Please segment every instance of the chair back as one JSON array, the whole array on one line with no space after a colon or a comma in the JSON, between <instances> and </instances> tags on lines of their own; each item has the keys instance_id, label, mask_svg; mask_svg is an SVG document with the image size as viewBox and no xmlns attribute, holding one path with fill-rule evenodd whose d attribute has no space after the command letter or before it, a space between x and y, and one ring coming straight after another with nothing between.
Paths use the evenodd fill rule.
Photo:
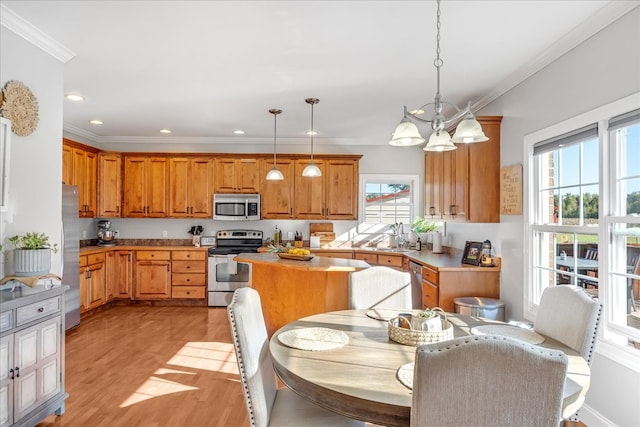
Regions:
<instances>
[{"instance_id":1,"label":"chair back","mask_svg":"<svg viewBox=\"0 0 640 427\"><path fill-rule=\"evenodd\" d=\"M581 287L570 285L560 285L545 288L542 294L534 326L534 331L551 338L579 352L584 359L590 364L592 359L594 349L602 311L602 306L586 294Z\"/></svg>"},{"instance_id":2,"label":"chair back","mask_svg":"<svg viewBox=\"0 0 640 427\"><path fill-rule=\"evenodd\" d=\"M585 253L585 259L594 260L598 260L598 252L596 248L588 248Z\"/></svg>"},{"instance_id":3,"label":"chair back","mask_svg":"<svg viewBox=\"0 0 640 427\"><path fill-rule=\"evenodd\" d=\"M349 308L354 309L380 308L395 309L403 309L412 310L411 276L409 272L403 272L384 266L377 266L351 273L349 277Z\"/></svg>"},{"instance_id":4,"label":"chair back","mask_svg":"<svg viewBox=\"0 0 640 427\"><path fill-rule=\"evenodd\" d=\"M463 337L422 346L416 350L410 427L433 426L493 426L558 426L561 418L562 396L568 361L567 357L562 351L543 348L505 337L485 335Z\"/></svg>"},{"instance_id":5,"label":"chair back","mask_svg":"<svg viewBox=\"0 0 640 427\"><path fill-rule=\"evenodd\" d=\"M227 311L241 380L247 409L251 426L264 427L268 426L277 389L272 360L269 351L269 343L259 295L257 291L247 286L236 290Z\"/></svg>"}]
</instances>

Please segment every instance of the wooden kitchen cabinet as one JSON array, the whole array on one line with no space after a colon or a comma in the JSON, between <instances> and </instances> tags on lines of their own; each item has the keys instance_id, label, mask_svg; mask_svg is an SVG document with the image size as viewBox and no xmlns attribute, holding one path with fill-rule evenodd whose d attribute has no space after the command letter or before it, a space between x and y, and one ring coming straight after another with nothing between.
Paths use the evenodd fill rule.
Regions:
<instances>
[{"instance_id":1,"label":"wooden kitchen cabinet","mask_svg":"<svg viewBox=\"0 0 640 427\"><path fill-rule=\"evenodd\" d=\"M456 144L457 149L445 152L425 152L425 214L426 218L483 223L500 222L499 209L500 133L501 116L477 117L490 141L481 143L465 144Z\"/></svg>"},{"instance_id":2,"label":"wooden kitchen cabinet","mask_svg":"<svg viewBox=\"0 0 640 427\"><path fill-rule=\"evenodd\" d=\"M402 254L380 254L373 252L354 252L354 259L362 260L373 266L379 265L391 267L399 270L403 270L403 258L404 258Z\"/></svg>"},{"instance_id":3,"label":"wooden kitchen cabinet","mask_svg":"<svg viewBox=\"0 0 640 427\"><path fill-rule=\"evenodd\" d=\"M107 283L107 293L106 297L107 301L114 299L128 299L132 298L133 264L132 255L132 251L128 250L113 250L106 253Z\"/></svg>"},{"instance_id":4,"label":"wooden kitchen cabinet","mask_svg":"<svg viewBox=\"0 0 640 427\"><path fill-rule=\"evenodd\" d=\"M314 162L322 172L322 176L313 178L303 177L302 172L311 160L295 160L295 198L294 217L300 219L317 219L352 220L357 219L358 183L359 177L358 160L351 158L343 159L314 159Z\"/></svg>"},{"instance_id":5,"label":"wooden kitchen cabinet","mask_svg":"<svg viewBox=\"0 0 640 427\"><path fill-rule=\"evenodd\" d=\"M82 313L98 307L106 303L106 279L105 256L104 252L97 254L91 254L80 256L80 297L81 303L80 312Z\"/></svg>"},{"instance_id":6,"label":"wooden kitchen cabinet","mask_svg":"<svg viewBox=\"0 0 640 427\"><path fill-rule=\"evenodd\" d=\"M261 215L262 219L292 219L294 215L294 160L290 159L277 159L276 163L279 171L283 173L284 179L279 181L270 181L266 180L266 175L273 167L273 159L261 159L260 163L261 197Z\"/></svg>"},{"instance_id":7,"label":"wooden kitchen cabinet","mask_svg":"<svg viewBox=\"0 0 640 427\"><path fill-rule=\"evenodd\" d=\"M171 268L172 272L171 277L171 297L181 299L185 298L192 299L204 299L206 291L206 283L207 251L201 251L177 250L171 252Z\"/></svg>"},{"instance_id":8,"label":"wooden kitchen cabinet","mask_svg":"<svg viewBox=\"0 0 640 427\"><path fill-rule=\"evenodd\" d=\"M259 166L257 158L230 158L225 157L221 158L216 158L214 162L214 193L258 193L260 189Z\"/></svg>"},{"instance_id":9,"label":"wooden kitchen cabinet","mask_svg":"<svg viewBox=\"0 0 640 427\"><path fill-rule=\"evenodd\" d=\"M169 216L184 218L212 218L213 173L213 161L205 157L171 157L169 161Z\"/></svg>"},{"instance_id":10,"label":"wooden kitchen cabinet","mask_svg":"<svg viewBox=\"0 0 640 427\"><path fill-rule=\"evenodd\" d=\"M98 193L97 197L98 203L98 212L97 216L101 218L114 218L121 217L122 186L122 161L120 153L104 152L98 153Z\"/></svg>"},{"instance_id":11,"label":"wooden kitchen cabinet","mask_svg":"<svg viewBox=\"0 0 640 427\"><path fill-rule=\"evenodd\" d=\"M171 251L151 251L143 250L141 251L135 251L134 274L134 295L135 299L166 299L171 297Z\"/></svg>"},{"instance_id":12,"label":"wooden kitchen cabinet","mask_svg":"<svg viewBox=\"0 0 640 427\"><path fill-rule=\"evenodd\" d=\"M127 155L124 159L123 196L123 209L124 217L154 217L158 218L167 217L167 197L168 169L166 157L154 156L150 157L142 156L131 156Z\"/></svg>"},{"instance_id":13,"label":"wooden kitchen cabinet","mask_svg":"<svg viewBox=\"0 0 640 427\"><path fill-rule=\"evenodd\" d=\"M500 288L499 279L500 269L496 267L469 267L447 268L440 269L422 264L422 298L423 308L439 307L448 312L455 312L454 298L461 297L486 297L500 299Z\"/></svg>"},{"instance_id":14,"label":"wooden kitchen cabinet","mask_svg":"<svg viewBox=\"0 0 640 427\"><path fill-rule=\"evenodd\" d=\"M65 138L63 141L63 183L70 185L76 185L78 188L78 197L79 217L91 218L96 216L97 208L97 160L98 150L94 148L80 144Z\"/></svg>"}]
</instances>

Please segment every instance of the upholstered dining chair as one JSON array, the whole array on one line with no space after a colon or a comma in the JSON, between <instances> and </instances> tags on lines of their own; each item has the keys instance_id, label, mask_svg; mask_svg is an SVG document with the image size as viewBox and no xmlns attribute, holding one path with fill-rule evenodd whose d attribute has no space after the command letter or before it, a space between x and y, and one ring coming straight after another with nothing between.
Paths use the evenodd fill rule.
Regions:
<instances>
[{"instance_id":1,"label":"upholstered dining chair","mask_svg":"<svg viewBox=\"0 0 640 427\"><path fill-rule=\"evenodd\" d=\"M582 288L572 285L559 285L545 288L542 294L533 330L540 334L553 339L577 351L586 361L590 366L592 359L602 312L602 305L586 294ZM584 401L583 397L564 409L563 418L578 421L577 411L582 405Z\"/></svg>"},{"instance_id":2,"label":"upholstered dining chair","mask_svg":"<svg viewBox=\"0 0 640 427\"><path fill-rule=\"evenodd\" d=\"M403 309L412 310L412 305L411 276L409 272L402 272L389 267L381 266L375 266L370 268L350 273L349 280L349 308L354 309L381 308L384 309Z\"/></svg>"},{"instance_id":3,"label":"upholstered dining chair","mask_svg":"<svg viewBox=\"0 0 640 427\"><path fill-rule=\"evenodd\" d=\"M301 426L357 426L364 427L364 423L344 417L324 409L300 397L287 388L278 389L269 350L269 343L258 291L244 286L236 290L227 311L240 375L243 388L250 425L255 427L278 426L286 427Z\"/></svg>"},{"instance_id":4,"label":"upholstered dining chair","mask_svg":"<svg viewBox=\"0 0 640 427\"><path fill-rule=\"evenodd\" d=\"M418 347L416 351L410 426L414 427L431 426L447 427L468 426L538 426L543 427L558 426L561 418L563 388L569 359L562 351L543 348L506 337L485 335L462 337Z\"/></svg>"}]
</instances>

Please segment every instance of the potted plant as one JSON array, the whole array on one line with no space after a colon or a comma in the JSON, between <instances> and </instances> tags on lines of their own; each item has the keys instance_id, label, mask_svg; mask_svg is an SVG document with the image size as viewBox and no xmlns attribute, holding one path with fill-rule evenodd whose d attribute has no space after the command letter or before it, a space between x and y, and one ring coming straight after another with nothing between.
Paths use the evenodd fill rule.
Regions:
<instances>
[{"instance_id":1,"label":"potted plant","mask_svg":"<svg viewBox=\"0 0 640 427\"><path fill-rule=\"evenodd\" d=\"M21 277L36 276L47 274L50 272L51 262L51 253L58 253L58 245L54 243L49 243L49 238L45 233L32 232L28 232L22 235L17 235L9 238L9 242L15 247L14 254L14 266L15 276Z\"/></svg>"},{"instance_id":2,"label":"potted plant","mask_svg":"<svg viewBox=\"0 0 640 427\"><path fill-rule=\"evenodd\" d=\"M422 242L426 244L427 240L428 234L434 231L438 228L434 222L418 216L414 220L412 226L412 231L416 233L420 238Z\"/></svg>"}]
</instances>

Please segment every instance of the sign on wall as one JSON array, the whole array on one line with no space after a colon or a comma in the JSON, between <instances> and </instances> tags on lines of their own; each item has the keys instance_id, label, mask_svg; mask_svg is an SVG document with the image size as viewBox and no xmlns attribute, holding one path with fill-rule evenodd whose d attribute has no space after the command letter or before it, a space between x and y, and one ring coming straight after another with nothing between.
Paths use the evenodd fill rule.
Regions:
<instances>
[{"instance_id":1,"label":"sign on wall","mask_svg":"<svg viewBox=\"0 0 640 427\"><path fill-rule=\"evenodd\" d=\"M522 165L520 164L513 165L504 167L500 171L500 213L504 215L522 215Z\"/></svg>"}]
</instances>

